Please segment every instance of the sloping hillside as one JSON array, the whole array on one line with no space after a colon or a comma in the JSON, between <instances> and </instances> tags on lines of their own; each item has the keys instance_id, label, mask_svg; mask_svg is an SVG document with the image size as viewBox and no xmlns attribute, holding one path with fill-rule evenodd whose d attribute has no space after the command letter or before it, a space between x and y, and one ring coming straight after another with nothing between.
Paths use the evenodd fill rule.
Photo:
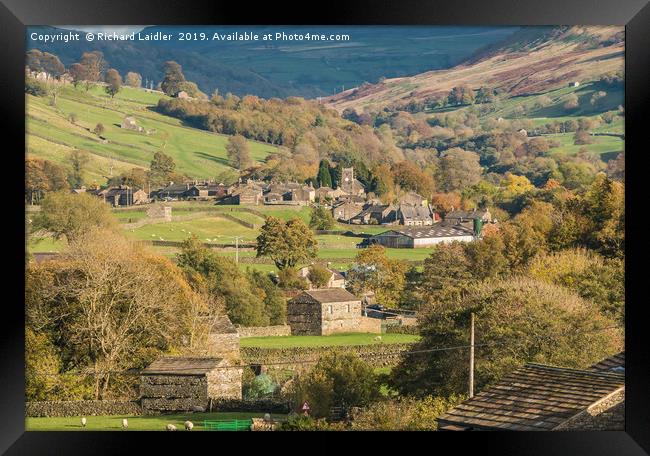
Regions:
<instances>
[{"instance_id":1,"label":"sloping hillside","mask_svg":"<svg viewBox=\"0 0 650 456\"><path fill-rule=\"evenodd\" d=\"M350 107L360 112L366 107L376 109L391 105L398 105L448 94L453 87L465 84L476 90L484 86L495 89L512 96L541 93L562 87L573 81L585 82L596 79L602 74L623 71L624 65L624 51L623 28L614 26L600 27L576 27L555 28L543 27L527 27L507 38L499 44L488 46L465 62L448 70L432 71L409 77L388 79L376 84L363 86L329 97L325 101L340 112Z\"/></svg>"},{"instance_id":2,"label":"sloping hillside","mask_svg":"<svg viewBox=\"0 0 650 456\"><path fill-rule=\"evenodd\" d=\"M148 168L155 151L163 151L174 158L176 170L189 176L199 178L215 177L219 172L229 169L225 147L229 137L184 126L180 120L152 111L163 94L125 87L112 100L105 94L102 87L95 87L87 92L81 87L76 89L68 85L61 89L54 107L50 97L37 97L26 94L26 137L28 157L41 158L65 164L73 148L90 152L86 181L103 184L106 178L134 167ZM251 157L261 162L269 153L278 152L276 146L250 141ZM144 128L146 133L120 128L125 116L133 116L139 126ZM102 124L105 130L100 136L92 132L98 123Z\"/></svg>"}]
</instances>

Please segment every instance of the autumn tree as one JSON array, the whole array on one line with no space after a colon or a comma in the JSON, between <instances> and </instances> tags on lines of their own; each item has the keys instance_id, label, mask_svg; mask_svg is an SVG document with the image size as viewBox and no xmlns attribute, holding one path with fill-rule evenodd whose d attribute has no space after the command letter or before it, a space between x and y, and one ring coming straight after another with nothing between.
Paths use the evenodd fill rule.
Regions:
<instances>
[{"instance_id":1,"label":"autumn tree","mask_svg":"<svg viewBox=\"0 0 650 456\"><path fill-rule=\"evenodd\" d=\"M41 210L34 218L33 226L35 231L42 230L52 233L55 239L65 237L67 241L71 242L95 228L115 228L115 219L110 211L109 206L98 198L87 193L75 194L63 191L47 193L41 204Z\"/></svg>"},{"instance_id":2,"label":"autumn tree","mask_svg":"<svg viewBox=\"0 0 650 456\"><path fill-rule=\"evenodd\" d=\"M405 284L405 276L408 266L402 261L388 258L384 246L374 245L360 251L356 256L355 263L348 273L348 288L354 293L359 295L369 291L373 291L378 302L387 306L394 306L399 303Z\"/></svg>"},{"instance_id":3,"label":"autumn tree","mask_svg":"<svg viewBox=\"0 0 650 456\"><path fill-rule=\"evenodd\" d=\"M315 417L328 417L332 407L362 407L368 405L379 398L379 384L371 366L354 354L335 351L321 357L314 367L298 377L293 389L294 400L297 405L307 401L311 406L310 414Z\"/></svg>"},{"instance_id":4,"label":"autumn tree","mask_svg":"<svg viewBox=\"0 0 650 456\"><path fill-rule=\"evenodd\" d=\"M231 166L237 169L242 170L250 166L252 163L248 141L242 135L230 136L226 148L227 154Z\"/></svg>"},{"instance_id":5,"label":"autumn tree","mask_svg":"<svg viewBox=\"0 0 650 456\"><path fill-rule=\"evenodd\" d=\"M92 230L75 239L57 260L38 264L31 264L27 270L26 317L28 327L38 333L47 333L61 351L63 365L93 379L93 399L109 399L112 393L111 385L118 381L122 384L125 380L117 372L146 366L161 354L179 345L186 331L180 318L192 293L179 270L167 259L153 255L134 243L113 232Z\"/></svg>"},{"instance_id":6,"label":"autumn tree","mask_svg":"<svg viewBox=\"0 0 650 456\"><path fill-rule=\"evenodd\" d=\"M182 71L182 67L175 61L166 61L163 67L164 77L161 83L161 88L164 93L170 96L174 96L181 90L180 85L181 83L185 82L185 77Z\"/></svg>"},{"instance_id":7,"label":"autumn tree","mask_svg":"<svg viewBox=\"0 0 650 456\"><path fill-rule=\"evenodd\" d=\"M83 78L86 83L86 91L88 91L92 82L100 81L107 67L107 63L102 52L101 51L83 52L79 63L83 68Z\"/></svg>"},{"instance_id":8,"label":"autumn tree","mask_svg":"<svg viewBox=\"0 0 650 456\"><path fill-rule=\"evenodd\" d=\"M435 185L432 176L428 174L411 162L406 160L395 164L390 168L394 183L398 185L405 191L414 191L428 199L435 190Z\"/></svg>"},{"instance_id":9,"label":"autumn tree","mask_svg":"<svg viewBox=\"0 0 650 456\"><path fill-rule=\"evenodd\" d=\"M263 289L256 286L245 273L241 271L233 259L218 255L203 245L196 237L192 236L184 241L180 252L177 257L179 267L185 271L189 281L197 291L207 293L214 298L224 300L226 312L233 323L248 326L264 326L269 324L270 318L265 312L266 302L265 304L266 294ZM274 303L268 303L272 308Z\"/></svg>"},{"instance_id":10,"label":"autumn tree","mask_svg":"<svg viewBox=\"0 0 650 456\"><path fill-rule=\"evenodd\" d=\"M67 181L66 171L63 167L47 160L29 158L25 162L25 191L26 199L32 204L39 203L46 193L61 190L66 190L70 187Z\"/></svg>"},{"instance_id":11,"label":"autumn tree","mask_svg":"<svg viewBox=\"0 0 650 456\"><path fill-rule=\"evenodd\" d=\"M125 80L125 84L131 87L138 88L140 88L142 83L142 77L139 73L135 72L128 72L126 75Z\"/></svg>"},{"instance_id":12,"label":"autumn tree","mask_svg":"<svg viewBox=\"0 0 650 456\"><path fill-rule=\"evenodd\" d=\"M309 267L308 279L314 287L319 288L325 287L328 283L333 273L327 268L318 264L314 264Z\"/></svg>"},{"instance_id":13,"label":"autumn tree","mask_svg":"<svg viewBox=\"0 0 650 456\"><path fill-rule=\"evenodd\" d=\"M420 324L422 338L413 351L444 347L467 346L469 342L469 329L470 313L475 313L475 385L479 391L525 363L531 362L583 369L621 349L623 345L622 332L611 319L603 315L596 307L565 288L528 278L516 277L480 283L471 288L460 301L439 307L435 312L427 312ZM426 395L432 394L443 395L463 393L467 390L467 350L457 349L408 354L391 373L391 384L403 394Z\"/></svg>"},{"instance_id":14,"label":"autumn tree","mask_svg":"<svg viewBox=\"0 0 650 456\"><path fill-rule=\"evenodd\" d=\"M466 187L476 184L480 180L482 169L479 163L479 157L476 153L458 148L452 148L447 150L440 160L440 171L443 190L449 192L455 190L461 190Z\"/></svg>"},{"instance_id":15,"label":"autumn tree","mask_svg":"<svg viewBox=\"0 0 650 456\"><path fill-rule=\"evenodd\" d=\"M271 216L266 218L265 224L263 225L257 238L257 257L270 257L280 271L289 268L293 269L300 262L315 258L317 249L317 242L311 229L301 220L297 218L286 221Z\"/></svg>"},{"instance_id":16,"label":"autumn tree","mask_svg":"<svg viewBox=\"0 0 650 456\"><path fill-rule=\"evenodd\" d=\"M452 105L461 105L472 104L475 99L474 90L466 84L462 84L462 85L454 87L451 91L448 98L448 103Z\"/></svg>"},{"instance_id":17,"label":"autumn tree","mask_svg":"<svg viewBox=\"0 0 650 456\"><path fill-rule=\"evenodd\" d=\"M83 81L87 79L87 68L80 63L73 63L68 70L68 72L72 79L73 84L75 88Z\"/></svg>"},{"instance_id":18,"label":"autumn tree","mask_svg":"<svg viewBox=\"0 0 650 456\"><path fill-rule=\"evenodd\" d=\"M156 152L150 164L150 178L152 185L163 185L169 183L170 177L174 172L176 165L172 157L162 152Z\"/></svg>"},{"instance_id":19,"label":"autumn tree","mask_svg":"<svg viewBox=\"0 0 650 456\"><path fill-rule=\"evenodd\" d=\"M122 80L121 76L117 70L111 68L107 70L104 79L105 83L106 81L105 92L113 98L121 89L122 84Z\"/></svg>"}]
</instances>

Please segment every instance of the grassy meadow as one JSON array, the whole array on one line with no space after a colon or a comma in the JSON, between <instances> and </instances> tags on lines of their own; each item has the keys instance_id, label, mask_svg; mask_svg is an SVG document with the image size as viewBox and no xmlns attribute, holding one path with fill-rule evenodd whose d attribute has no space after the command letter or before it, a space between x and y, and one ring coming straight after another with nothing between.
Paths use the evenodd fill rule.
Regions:
<instances>
[{"instance_id":1,"label":"grassy meadow","mask_svg":"<svg viewBox=\"0 0 650 456\"><path fill-rule=\"evenodd\" d=\"M368 333L344 333L322 336L284 336L254 337L240 338L241 347L277 348L298 347L333 347L338 346L392 344L418 342L419 336L415 335L390 333L386 334L381 334L381 340L376 340L377 335Z\"/></svg>"},{"instance_id":2,"label":"grassy meadow","mask_svg":"<svg viewBox=\"0 0 650 456\"><path fill-rule=\"evenodd\" d=\"M204 431L204 420L242 420L254 418L263 418L264 413L258 412L247 413L243 412L214 412L212 413L194 413L152 416L129 416L123 415L101 416L87 416L87 423L86 427L81 426L80 417L46 417L26 418L25 427L27 431L120 431L124 432L137 431L165 431L167 424L174 424L179 431L185 431L184 422L188 420L194 424L193 431ZM287 415L279 414L272 414L272 418L281 421L285 419ZM128 421L128 429L122 429L122 421L126 417Z\"/></svg>"},{"instance_id":3,"label":"grassy meadow","mask_svg":"<svg viewBox=\"0 0 650 456\"><path fill-rule=\"evenodd\" d=\"M62 164L66 163L73 148L90 152L90 160L85 177L86 181L103 184L107 178L134 167L147 168L155 152L162 151L173 157L178 171L197 178L208 178L228 169L226 146L229 136L214 133L184 126L180 120L159 114L154 109L162 95L124 86L114 99L105 94L102 87L93 87L87 92L81 87L64 86L58 95L56 105L52 106L50 98L26 95L26 139L28 156L45 159ZM261 161L269 154L278 151L277 147L249 140L251 155L254 160ZM133 116L146 133L119 128L125 116ZM92 131L99 122L105 129L101 138ZM71 115L77 118L72 123Z\"/></svg>"}]
</instances>

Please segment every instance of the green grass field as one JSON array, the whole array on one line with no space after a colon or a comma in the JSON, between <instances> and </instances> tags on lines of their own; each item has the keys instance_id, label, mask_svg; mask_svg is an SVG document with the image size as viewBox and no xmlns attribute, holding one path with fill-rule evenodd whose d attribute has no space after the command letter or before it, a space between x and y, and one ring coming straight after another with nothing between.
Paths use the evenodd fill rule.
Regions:
<instances>
[{"instance_id":1,"label":"green grass field","mask_svg":"<svg viewBox=\"0 0 650 456\"><path fill-rule=\"evenodd\" d=\"M419 336L415 335L401 334L381 334L381 341L375 340L376 334L362 333L349 333L345 334L337 334L325 336L287 336L257 337L241 338L241 347L279 348L292 347L327 347L353 345L388 344L405 343L411 343L419 340Z\"/></svg>"},{"instance_id":2,"label":"green grass field","mask_svg":"<svg viewBox=\"0 0 650 456\"><path fill-rule=\"evenodd\" d=\"M65 164L72 149L86 149L91 155L85 180L89 183L95 182L103 184L112 171L113 175L133 167L148 167L154 153L161 150L173 157L178 171L197 178L213 177L229 167L225 147L230 137L183 126L180 120L159 114L152 109L161 96L125 86L112 101L99 86L87 92L82 88L64 87L59 95L56 106L51 106L49 97L37 97L26 95L26 109L27 154L31 156ZM277 152L277 147L249 140L252 159L262 161L269 153ZM121 121L128 115L134 116L140 125L150 133L137 132L120 128ZM91 132L99 122L106 128L102 136L109 141L104 143L98 136ZM70 113L77 116L74 125L69 119Z\"/></svg>"},{"instance_id":3,"label":"green grass field","mask_svg":"<svg viewBox=\"0 0 650 456\"><path fill-rule=\"evenodd\" d=\"M175 425L179 431L185 431L184 422L188 420L194 424L193 431L203 431L203 420L226 420L260 418L264 416L264 412L254 413L237 413L215 412L213 413L196 413L150 416L87 416L87 427L81 427L80 417L49 417L27 418L25 424L27 431L118 431L122 432L139 431L165 431L167 423ZM283 420L287 416L280 414L272 414L273 419ZM128 418L128 429L122 429L122 418Z\"/></svg>"}]
</instances>

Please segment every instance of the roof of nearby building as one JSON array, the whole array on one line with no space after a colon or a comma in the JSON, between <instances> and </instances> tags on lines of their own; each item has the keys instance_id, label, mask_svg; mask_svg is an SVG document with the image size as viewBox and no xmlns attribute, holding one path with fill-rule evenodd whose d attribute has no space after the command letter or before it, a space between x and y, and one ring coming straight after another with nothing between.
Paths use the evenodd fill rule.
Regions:
<instances>
[{"instance_id":1,"label":"roof of nearby building","mask_svg":"<svg viewBox=\"0 0 650 456\"><path fill-rule=\"evenodd\" d=\"M342 288L326 288L322 289L318 289L305 291L295 298L293 299L297 299L301 296L307 295L320 303L342 302L355 301L360 300L355 295Z\"/></svg>"},{"instance_id":2,"label":"roof of nearby building","mask_svg":"<svg viewBox=\"0 0 650 456\"><path fill-rule=\"evenodd\" d=\"M218 316L215 320L211 328L210 333L213 334L229 334L238 333L237 329L232 323L228 316L224 314L225 315Z\"/></svg>"},{"instance_id":3,"label":"roof of nearby building","mask_svg":"<svg viewBox=\"0 0 650 456\"><path fill-rule=\"evenodd\" d=\"M140 372L145 375L203 375L218 367L223 358L176 357L161 357Z\"/></svg>"},{"instance_id":4,"label":"roof of nearby building","mask_svg":"<svg viewBox=\"0 0 650 456\"><path fill-rule=\"evenodd\" d=\"M486 210L481 210L463 211L458 210L449 212L445 215L445 219L455 218L466 219L483 218L490 213Z\"/></svg>"},{"instance_id":5,"label":"roof of nearby building","mask_svg":"<svg viewBox=\"0 0 650 456\"><path fill-rule=\"evenodd\" d=\"M601 371L605 371L624 372L625 368L625 352L623 351L619 353L603 360L595 364L589 368L590 370Z\"/></svg>"},{"instance_id":6,"label":"roof of nearby building","mask_svg":"<svg viewBox=\"0 0 650 456\"><path fill-rule=\"evenodd\" d=\"M461 225L432 225L428 226L406 227L399 229L394 229L381 233L375 236L383 236L392 233L400 234L414 239L433 238L447 237L466 236L473 236L473 231Z\"/></svg>"},{"instance_id":7,"label":"roof of nearby building","mask_svg":"<svg viewBox=\"0 0 650 456\"><path fill-rule=\"evenodd\" d=\"M418 206L407 204L401 204L400 207L400 211L402 215L405 220L433 220L433 214L430 208L422 206Z\"/></svg>"},{"instance_id":8,"label":"roof of nearby building","mask_svg":"<svg viewBox=\"0 0 650 456\"><path fill-rule=\"evenodd\" d=\"M480 392L470 399L453 408L438 418L439 429L450 430L464 429L507 430L551 430L587 409L594 404L624 388L625 382L624 375L620 373L571 369L534 364L528 364L503 378L499 383Z\"/></svg>"}]
</instances>

